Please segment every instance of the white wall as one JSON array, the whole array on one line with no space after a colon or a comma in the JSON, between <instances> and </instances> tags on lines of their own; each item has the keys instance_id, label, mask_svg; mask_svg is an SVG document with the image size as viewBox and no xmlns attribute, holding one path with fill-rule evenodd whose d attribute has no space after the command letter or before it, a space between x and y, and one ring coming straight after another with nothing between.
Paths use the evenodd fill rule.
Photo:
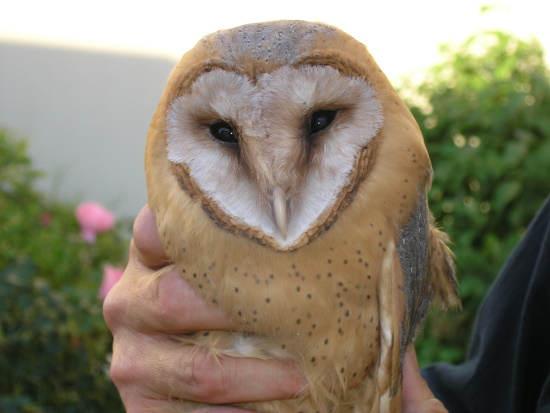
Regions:
<instances>
[{"instance_id":1,"label":"white wall","mask_svg":"<svg viewBox=\"0 0 550 413\"><path fill-rule=\"evenodd\" d=\"M0 42L0 127L6 127L29 139L31 156L36 167L47 172L47 177L40 180L40 188L54 196L73 201L96 200L113 209L120 215L134 216L146 202L143 161L144 147L148 126L174 61L144 56L104 53Z\"/></svg>"}]
</instances>

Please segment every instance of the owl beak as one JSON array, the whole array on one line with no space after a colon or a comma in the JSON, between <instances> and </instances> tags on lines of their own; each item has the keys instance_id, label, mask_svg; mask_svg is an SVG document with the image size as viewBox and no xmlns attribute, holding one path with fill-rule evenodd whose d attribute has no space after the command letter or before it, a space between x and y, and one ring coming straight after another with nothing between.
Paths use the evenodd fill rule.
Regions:
<instances>
[{"instance_id":1,"label":"owl beak","mask_svg":"<svg viewBox=\"0 0 550 413\"><path fill-rule=\"evenodd\" d=\"M278 186L274 188L272 195L272 206L273 214L277 228L284 239L286 239L287 234L288 220L288 213L287 198L284 191Z\"/></svg>"}]
</instances>

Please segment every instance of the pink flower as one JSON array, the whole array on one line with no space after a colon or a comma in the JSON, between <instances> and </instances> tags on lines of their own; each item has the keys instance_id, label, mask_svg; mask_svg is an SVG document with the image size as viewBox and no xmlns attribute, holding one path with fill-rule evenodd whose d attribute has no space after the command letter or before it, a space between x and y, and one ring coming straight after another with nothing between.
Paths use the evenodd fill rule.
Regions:
<instances>
[{"instance_id":1,"label":"pink flower","mask_svg":"<svg viewBox=\"0 0 550 413\"><path fill-rule=\"evenodd\" d=\"M76 217L81 227L82 231L81 233L83 238L90 243L95 243L96 237L97 234L109 231L113 228L115 221L114 214L96 202L84 202L78 206L75 212Z\"/></svg>"},{"instance_id":2,"label":"pink flower","mask_svg":"<svg viewBox=\"0 0 550 413\"><path fill-rule=\"evenodd\" d=\"M51 223L52 218L51 214L47 213L43 213L41 217L41 221L42 225L47 226Z\"/></svg>"},{"instance_id":3,"label":"pink flower","mask_svg":"<svg viewBox=\"0 0 550 413\"><path fill-rule=\"evenodd\" d=\"M119 281L123 274L124 270L123 268L118 268L107 265L104 268L102 283L99 290L99 296L101 300L104 300L108 293L117 282Z\"/></svg>"}]
</instances>

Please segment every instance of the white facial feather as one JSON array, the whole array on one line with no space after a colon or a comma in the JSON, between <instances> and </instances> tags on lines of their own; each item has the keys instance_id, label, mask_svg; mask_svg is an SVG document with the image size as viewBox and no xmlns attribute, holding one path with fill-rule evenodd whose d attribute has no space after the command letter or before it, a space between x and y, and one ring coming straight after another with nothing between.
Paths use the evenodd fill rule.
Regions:
<instances>
[{"instance_id":1,"label":"white facial feather","mask_svg":"<svg viewBox=\"0 0 550 413\"><path fill-rule=\"evenodd\" d=\"M220 70L216 70L202 76L193 84L191 93L180 97L173 102L167 116L168 148L168 159L177 164L184 164L188 167L191 177L208 197L212 199L228 214L256 228L260 228L260 223L268 223L264 211L260 206L257 188L239 164L239 160L232 149L217 142L210 134L208 125L219 120L230 121L257 136L263 133L261 128L254 129L254 119L259 119L258 106L255 101L257 93L246 77ZM272 223L271 232L275 229Z\"/></svg>"},{"instance_id":2,"label":"white facial feather","mask_svg":"<svg viewBox=\"0 0 550 413\"><path fill-rule=\"evenodd\" d=\"M376 134L383 123L380 104L371 86L363 79L344 77L335 69L327 66L305 66L297 68L285 67L259 77L255 86L244 76L217 69L203 75L194 83L191 93L174 100L167 117L168 159L173 162L185 164L195 182L209 198L213 199L226 214L274 238L282 248L291 247L302 234L318 223L318 218L334 204L339 193L349 182L356 158ZM282 238L275 225L269 205L262 201L262 196L254 180L240 164L241 160L235 150L217 142L209 133L208 123L224 120L233 124L241 135L240 146L255 140L257 151L254 155L270 176L268 180L285 187L284 177L292 167L289 160L295 158L293 152L303 147L303 140L307 138L304 126L313 111L333 108L342 112L328 128L316 137L306 174L301 181L301 188L293 188L296 192L290 214L286 239Z\"/></svg>"},{"instance_id":3,"label":"white facial feather","mask_svg":"<svg viewBox=\"0 0 550 413\"><path fill-rule=\"evenodd\" d=\"M294 148L285 144L289 139L305 139L303 134L296 136L294 131L283 128L280 124L283 120L295 118L301 125L312 111L323 109L342 109L349 112L342 122L337 121L320 137L321 143L313 156L316 161L311 163L289 221L287 244L291 245L300 235L307 231L326 210L334 205L337 195L349 182L349 176L354 167L355 158L377 133L382 123L381 106L371 86L362 79L343 77L336 69L325 66L305 66L298 69L286 67L261 78L258 84L264 91L266 98L262 101L264 118L267 125L268 137L274 160L273 170L277 173L277 161L291 155L285 152ZM276 111L276 115L266 116L271 111ZM284 130L289 136L281 136Z\"/></svg>"}]
</instances>

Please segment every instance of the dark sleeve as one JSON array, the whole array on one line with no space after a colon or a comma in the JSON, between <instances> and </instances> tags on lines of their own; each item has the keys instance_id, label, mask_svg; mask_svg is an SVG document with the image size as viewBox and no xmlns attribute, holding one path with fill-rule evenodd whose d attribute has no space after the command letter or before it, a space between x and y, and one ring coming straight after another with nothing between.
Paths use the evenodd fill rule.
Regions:
<instances>
[{"instance_id":1,"label":"dark sleeve","mask_svg":"<svg viewBox=\"0 0 550 413\"><path fill-rule=\"evenodd\" d=\"M424 369L422 373L436 397L442 401L450 413L550 413L550 197L545 203L505 265L482 304L475 324L469 351L464 364L456 366L440 363Z\"/></svg>"}]
</instances>

